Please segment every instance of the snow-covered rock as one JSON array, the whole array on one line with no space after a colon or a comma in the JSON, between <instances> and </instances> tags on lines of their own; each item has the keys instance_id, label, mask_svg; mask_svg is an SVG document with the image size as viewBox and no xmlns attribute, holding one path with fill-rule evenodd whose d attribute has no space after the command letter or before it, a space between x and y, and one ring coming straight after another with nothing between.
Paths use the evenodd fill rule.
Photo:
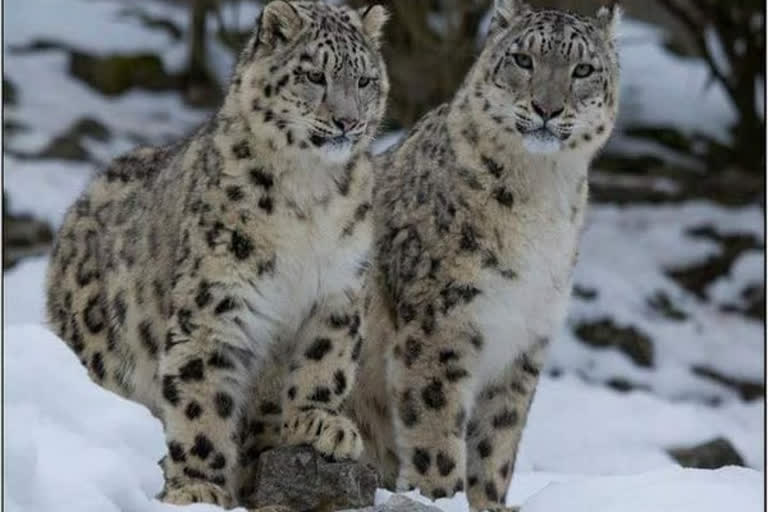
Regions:
<instances>
[{"instance_id":1,"label":"snow-covered rock","mask_svg":"<svg viewBox=\"0 0 768 512\"><path fill-rule=\"evenodd\" d=\"M403 495L398 495L388 495L386 501L380 503L374 506L353 510L352 509L341 512L441 512L440 508L415 500Z\"/></svg>"}]
</instances>

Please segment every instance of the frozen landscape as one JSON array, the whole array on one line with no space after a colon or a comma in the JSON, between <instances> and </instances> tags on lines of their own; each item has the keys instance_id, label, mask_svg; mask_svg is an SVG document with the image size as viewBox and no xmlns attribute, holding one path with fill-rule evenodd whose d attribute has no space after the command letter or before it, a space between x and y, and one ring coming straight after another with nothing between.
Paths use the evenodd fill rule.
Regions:
<instances>
[{"instance_id":1,"label":"frozen landscape","mask_svg":"<svg viewBox=\"0 0 768 512\"><path fill-rule=\"evenodd\" d=\"M569 317L553 350L529 417L507 505L522 505L522 512L710 512L763 510L765 458L764 433L764 313L755 312L754 289L763 290L765 236L762 209L756 205L728 206L703 198L658 203L594 201L587 219ZM209 113L186 106L177 93L134 90L111 96L102 95L68 72L73 50L94 55L149 53L159 56L168 73L181 67L186 45L170 31L149 27L120 0L70 0L64 10L59 0L9 0L5 2L5 79L13 83L15 102L6 105L6 120L16 126L5 142L3 161L5 208L15 215L32 215L56 228L67 208L100 164L143 141L162 142L187 133ZM154 500L164 481L157 462L165 453L162 426L146 409L95 386L70 350L44 327L43 290L46 257L27 258L6 271L4 303L5 506L7 511L89 512L182 510ZM662 122L685 133L703 135L725 142L734 114L718 85L709 85L705 64L668 53L658 28L628 19L622 32L623 93L627 103L621 124L636 126ZM725 440L732 466L714 470L684 468L684 451L715 440ZM674 191L680 184L666 178L638 178L630 174L602 172L598 166L592 185ZM85 119L91 127L77 140L85 158L50 156L51 144ZM145 0L134 2L144 13L184 26L187 12L172 5ZM210 47L218 76L224 81L233 62L232 54L212 35ZM661 148L619 134L611 147L629 153L662 152ZM702 286L692 286L689 276L717 264L721 270ZM467 511L464 496L435 503L445 511ZM257 10L244 8L239 16L243 29L255 17ZM398 137L388 133L377 146L380 150ZM212 511L217 507L196 505L183 510ZM376 499L384 503L390 495L380 490Z\"/></svg>"}]
</instances>

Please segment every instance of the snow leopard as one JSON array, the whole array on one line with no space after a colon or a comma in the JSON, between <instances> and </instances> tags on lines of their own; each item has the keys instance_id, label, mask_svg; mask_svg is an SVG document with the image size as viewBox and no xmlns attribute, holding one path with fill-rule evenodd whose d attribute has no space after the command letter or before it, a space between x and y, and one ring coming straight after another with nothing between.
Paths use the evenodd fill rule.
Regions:
<instances>
[{"instance_id":1,"label":"snow leopard","mask_svg":"<svg viewBox=\"0 0 768 512\"><path fill-rule=\"evenodd\" d=\"M161 463L165 476L162 500L175 504L206 502L228 507L246 503L253 491L255 466L260 452L279 445L309 444L326 457L356 459L363 449L359 431L339 408L353 386L362 343L360 294L371 244L372 170L369 148L384 114L389 85L380 47L387 11L379 5L359 10L317 2L280 0L267 4L239 58L221 108L189 138L163 147L142 147L118 158L94 178L65 216L51 256L47 278L47 309L50 326L73 350L95 382L150 409L164 424L168 453Z\"/></svg>"},{"instance_id":2,"label":"snow leopard","mask_svg":"<svg viewBox=\"0 0 768 512\"><path fill-rule=\"evenodd\" d=\"M520 0L496 0L490 30L485 46L454 98L425 115L400 144L377 159L373 203L374 243L371 267L364 288L364 343L357 384L346 407L357 422L365 442L364 458L380 469L387 484L401 491L416 488L432 499L466 492L473 510L503 510L520 438L549 344L561 326L568 303L588 194L588 169L594 156L607 140L615 124L619 98L619 67L615 36L621 13L619 6L602 7L593 18L556 10L536 10Z\"/></svg>"}]
</instances>

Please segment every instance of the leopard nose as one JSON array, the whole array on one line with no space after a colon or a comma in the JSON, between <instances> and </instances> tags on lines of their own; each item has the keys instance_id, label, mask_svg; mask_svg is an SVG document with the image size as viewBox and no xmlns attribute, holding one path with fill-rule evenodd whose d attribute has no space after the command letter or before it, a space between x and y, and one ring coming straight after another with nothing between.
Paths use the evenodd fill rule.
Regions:
<instances>
[{"instance_id":1,"label":"leopard nose","mask_svg":"<svg viewBox=\"0 0 768 512\"><path fill-rule=\"evenodd\" d=\"M542 106L535 101L532 101L532 108L545 122L557 117L564 112L564 107L556 107L552 106L546 107Z\"/></svg>"},{"instance_id":2,"label":"leopard nose","mask_svg":"<svg viewBox=\"0 0 768 512\"><path fill-rule=\"evenodd\" d=\"M351 130L357 122L355 119L348 117L334 117L333 122L335 126L345 133Z\"/></svg>"}]
</instances>

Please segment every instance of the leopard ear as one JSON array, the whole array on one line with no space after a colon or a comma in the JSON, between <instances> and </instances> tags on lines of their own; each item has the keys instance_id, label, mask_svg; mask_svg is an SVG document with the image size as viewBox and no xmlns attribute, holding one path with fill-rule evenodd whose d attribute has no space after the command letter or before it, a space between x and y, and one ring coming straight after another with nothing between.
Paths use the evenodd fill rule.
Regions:
<instances>
[{"instance_id":1,"label":"leopard ear","mask_svg":"<svg viewBox=\"0 0 768 512\"><path fill-rule=\"evenodd\" d=\"M371 5L373 6L357 10L362 23L362 28L364 33L378 48L382 39L384 27L390 16L389 11L384 7L380 5Z\"/></svg>"},{"instance_id":2,"label":"leopard ear","mask_svg":"<svg viewBox=\"0 0 768 512\"><path fill-rule=\"evenodd\" d=\"M491 24L490 32L495 33L500 30L506 29L512 25L514 19L530 9L528 5L521 0L494 0L494 12Z\"/></svg>"},{"instance_id":3,"label":"leopard ear","mask_svg":"<svg viewBox=\"0 0 768 512\"><path fill-rule=\"evenodd\" d=\"M621 6L618 2L615 2L609 7L604 6L599 9L596 16L598 26L602 29L604 33L609 40L613 40L616 38L623 14L623 10Z\"/></svg>"},{"instance_id":4,"label":"leopard ear","mask_svg":"<svg viewBox=\"0 0 768 512\"><path fill-rule=\"evenodd\" d=\"M297 9L286 0L276 0L268 4L263 10L260 17L259 36L259 41L264 44L272 48L276 48L280 45L288 43L298 35L303 27L303 19Z\"/></svg>"}]
</instances>

